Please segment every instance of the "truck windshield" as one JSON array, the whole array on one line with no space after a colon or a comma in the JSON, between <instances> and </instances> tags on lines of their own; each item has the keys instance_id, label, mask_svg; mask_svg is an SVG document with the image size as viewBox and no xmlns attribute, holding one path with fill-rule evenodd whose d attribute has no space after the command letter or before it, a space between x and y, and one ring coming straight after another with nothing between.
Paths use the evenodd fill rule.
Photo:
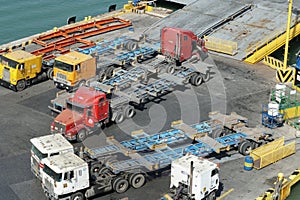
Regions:
<instances>
[{"instance_id":1,"label":"truck windshield","mask_svg":"<svg viewBox=\"0 0 300 200\"><path fill-rule=\"evenodd\" d=\"M19 63L15 61L5 57L1 55L0 58L0 62L4 65L6 65L12 68L16 69L16 68Z\"/></svg>"},{"instance_id":2,"label":"truck windshield","mask_svg":"<svg viewBox=\"0 0 300 200\"><path fill-rule=\"evenodd\" d=\"M62 173L57 173L55 172L50 168L46 165L44 165L43 171L48 175L54 179L55 181L60 182L62 179Z\"/></svg>"},{"instance_id":3,"label":"truck windshield","mask_svg":"<svg viewBox=\"0 0 300 200\"><path fill-rule=\"evenodd\" d=\"M84 113L84 107L82 107L72 104L73 103L68 101L67 104L67 108L71 110L79 113L82 114Z\"/></svg>"},{"instance_id":4,"label":"truck windshield","mask_svg":"<svg viewBox=\"0 0 300 200\"><path fill-rule=\"evenodd\" d=\"M47 154L44 154L39 151L34 145L32 145L32 149L31 149L33 152L40 160L47 157Z\"/></svg>"},{"instance_id":5,"label":"truck windshield","mask_svg":"<svg viewBox=\"0 0 300 200\"><path fill-rule=\"evenodd\" d=\"M59 69L69 72L72 72L73 70L73 65L68 64L60 61L55 61L55 65L54 66Z\"/></svg>"}]
</instances>

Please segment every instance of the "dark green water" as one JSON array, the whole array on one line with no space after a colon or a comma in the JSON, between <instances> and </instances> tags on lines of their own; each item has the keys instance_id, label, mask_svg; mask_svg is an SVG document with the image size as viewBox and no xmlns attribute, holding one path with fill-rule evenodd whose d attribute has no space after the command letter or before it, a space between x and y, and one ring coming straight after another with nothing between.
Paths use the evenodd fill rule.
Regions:
<instances>
[{"instance_id":1,"label":"dark green water","mask_svg":"<svg viewBox=\"0 0 300 200\"><path fill-rule=\"evenodd\" d=\"M292 187L291 194L287 199L288 200L300 200L300 183L298 182L297 184Z\"/></svg>"},{"instance_id":2,"label":"dark green water","mask_svg":"<svg viewBox=\"0 0 300 200\"><path fill-rule=\"evenodd\" d=\"M77 20L83 20L85 16L93 16L107 12L109 5L113 4L117 4L117 9L122 8L124 4L128 2L127 0L53 0L0 0L0 22L1 26L0 31L0 44L3 44L35 34L52 29L66 24L67 18L71 16L77 16Z\"/></svg>"},{"instance_id":3,"label":"dark green water","mask_svg":"<svg viewBox=\"0 0 300 200\"><path fill-rule=\"evenodd\" d=\"M300 35L298 35L298 36L289 42L289 49L288 64L291 65L295 64L296 62L296 55L300 50ZM272 56L282 61L284 60L284 46L276 51L270 56ZM298 199L300 200L300 198Z\"/></svg>"}]
</instances>

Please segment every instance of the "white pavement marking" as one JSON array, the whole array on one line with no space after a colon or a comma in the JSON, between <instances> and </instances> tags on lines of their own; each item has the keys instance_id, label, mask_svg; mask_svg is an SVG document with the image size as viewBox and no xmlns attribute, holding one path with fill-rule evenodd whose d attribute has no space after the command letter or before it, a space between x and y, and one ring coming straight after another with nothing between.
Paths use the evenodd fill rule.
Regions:
<instances>
[{"instance_id":1,"label":"white pavement marking","mask_svg":"<svg viewBox=\"0 0 300 200\"><path fill-rule=\"evenodd\" d=\"M22 182L15 184L10 185L10 187L18 197L21 200L42 200L46 199L46 198L42 190L40 182L38 179L33 179L31 180Z\"/></svg>"}]
</instances>

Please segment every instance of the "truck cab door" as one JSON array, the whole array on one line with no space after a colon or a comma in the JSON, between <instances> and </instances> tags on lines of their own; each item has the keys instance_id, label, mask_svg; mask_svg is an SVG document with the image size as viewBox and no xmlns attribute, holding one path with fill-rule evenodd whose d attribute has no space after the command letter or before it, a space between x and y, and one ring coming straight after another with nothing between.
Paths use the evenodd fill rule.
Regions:
<instances>
[{"instance_id":1,"label":"truck cab door","mask_svg":"<svg viewBox=\"0 0 300 200\"><path fill-rule=\"evenodd\" d=\"M191 38L187 35L182 35L181 41L182 39L181 46L181 52L180 59L181 61L186 60L190 58L192 54L192 43Z\"/></svg>"},{"instance_id":2,"label":"truck cab door","mask_svg":"<svg viewBox=\"0 0 300 200\"><path fill-rule=\"evenodd\" d=\"M103 97L99 99L98 108L98 117L99 121L106 119L108 116L108 102L109 101L105 100Z\"/></svg>"},{"instance_id":3,"label":"truck cab door","mask_svg":"<svg viewBox=\"0 0 300 200\"><path fill-rule=\"evenodd\" d=\"M211 188L213 188L217 186L218 186L219 182L219 171L216 167L216 169L212 170L211 175Z\"/></svg>"},{"instance_id":4,"label":"truck cab door","mask_svg":"<svg viewBox=\"0 0 300 200\"><path fill-rule=\"evenodd\" d=\"M25 64L24 63L20 63L19 65L18 63L17 70L17 77L18 75L17 80L19 80L25 78L26 76Z\"/></svg>"},{"instance_id":5,"label":"truck cab door","mask_svg":"<svg viewBox=\"0 0 300 200\"><path fill-rule=\"evenodd\" d=\"M77 178L77 174L74 173L74 171L68 171L70 172L66 172L64 175L64 182L65 180L64 187L65 187L69 189L69 192L76 191L77 187L76 189L76 185L78 184Z\"/></svg>"}]
</instances>

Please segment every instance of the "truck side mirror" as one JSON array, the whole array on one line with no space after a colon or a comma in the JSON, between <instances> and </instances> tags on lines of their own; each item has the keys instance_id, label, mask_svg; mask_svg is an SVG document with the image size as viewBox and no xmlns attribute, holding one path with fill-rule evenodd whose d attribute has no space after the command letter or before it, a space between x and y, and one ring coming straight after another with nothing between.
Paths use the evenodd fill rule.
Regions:
<instances>
[{"instance_id":1,"label":"truck side mirror","mask_svg":"<svg viewBox=\"0 0 300 200\"><path fill-rule=\"evenodd\" d=\"M24 64L20 64L19 66L19 70L22 71L24 70Z\"/></svg>"},{"instance_id":2,"label":"truck side mirror","mask_svg":"<svg viewBox=\"0 0 300 200\"><path fill-rule=\"evenodd\" d=\"M91 116L91 110L87 110L87 114L86 112L87 116Z\"/></svg>"}]
</instances>

